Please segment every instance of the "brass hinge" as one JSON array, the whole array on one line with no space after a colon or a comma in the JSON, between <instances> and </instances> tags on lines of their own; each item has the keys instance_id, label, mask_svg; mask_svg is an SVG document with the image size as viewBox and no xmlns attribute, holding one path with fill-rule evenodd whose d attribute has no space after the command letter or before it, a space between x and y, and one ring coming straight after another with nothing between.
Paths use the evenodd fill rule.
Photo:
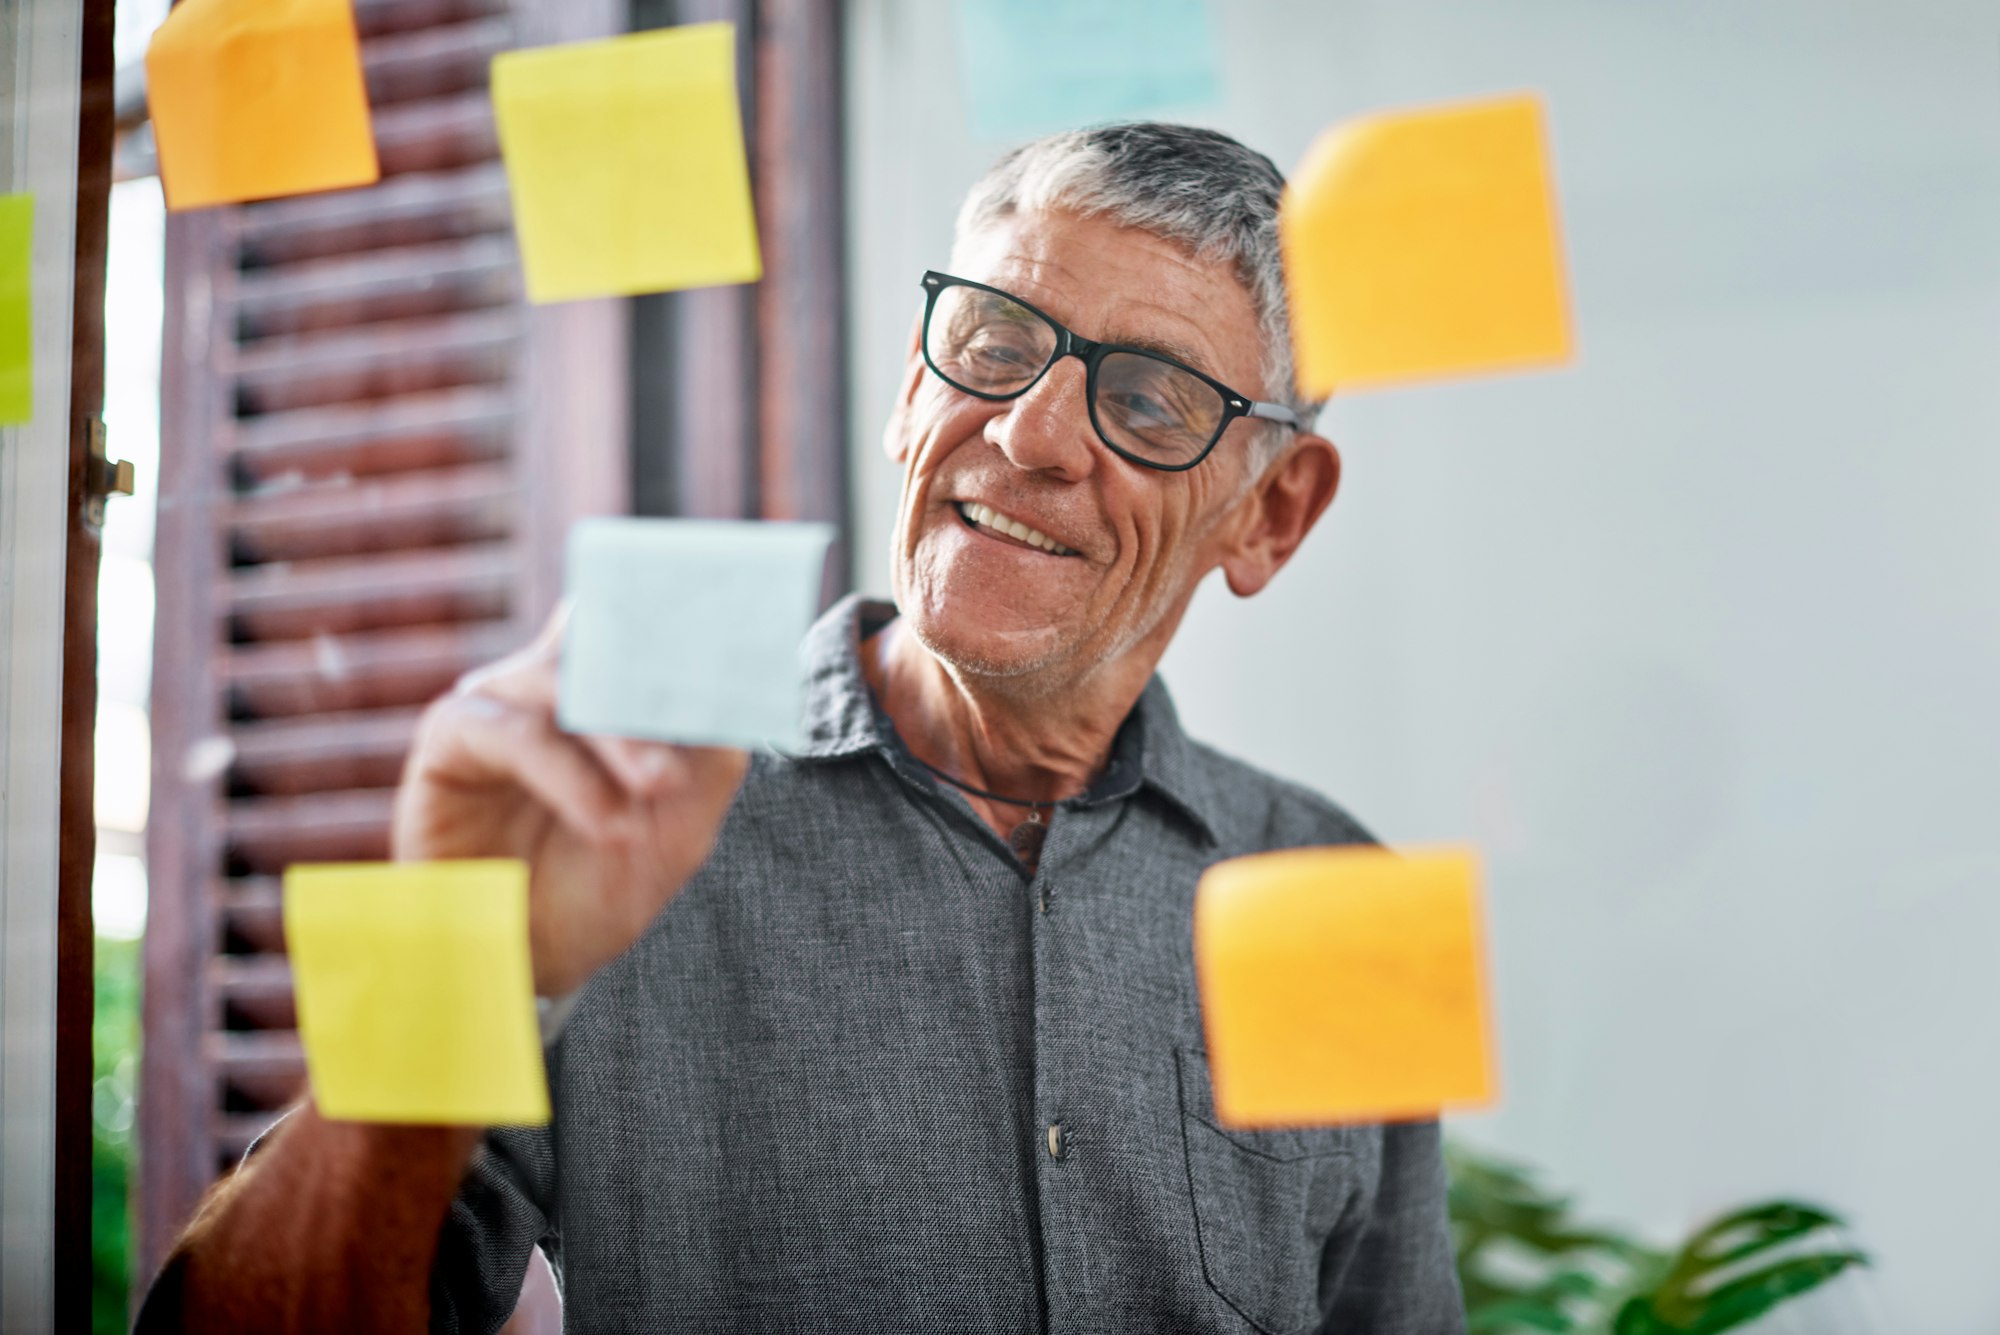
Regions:
<instances>
[{"instance_id":1,"label":"brass hinge","mask_svg":"<svg viewBox=\"0 0 2000 1335\"><path fill-rule=\"evenodd\" d=\"M89 462L86 497L86 519L92 527L101 529L104 521L106 499L111 495L133 496L136 482L134 464L128 460L110 460L107 453L106 427L102 419L92 418L89 423Z\"/></svg>"}]
</instances>

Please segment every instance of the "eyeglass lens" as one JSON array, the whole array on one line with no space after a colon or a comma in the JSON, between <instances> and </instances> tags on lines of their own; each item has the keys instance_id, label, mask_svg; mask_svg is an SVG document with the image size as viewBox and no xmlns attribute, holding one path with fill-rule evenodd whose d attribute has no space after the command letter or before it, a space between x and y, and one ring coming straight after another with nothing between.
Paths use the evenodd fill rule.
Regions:
<instances>
[{"instance_id":1,"label":"eyeglass lens","mask_svg":"<svg viewBox=\"0 0 2000 1335\"><path fill-rule=\"evenodd\" d=\"M1096 428L1112 447L1146 461L1171 467L1187 465L1209 447L1223 419L1224 401L1216 389L1185 369L1141 352L1117 351L1104 354L1098 366L1091 409ZM971 393L1000 397L1023 391L1047 368L1059 342L1056 329L1041 315L1000 294L955 284L938 291L927 327L925 352L931 364L945 381Z\"/></svg>"}]
</instances>

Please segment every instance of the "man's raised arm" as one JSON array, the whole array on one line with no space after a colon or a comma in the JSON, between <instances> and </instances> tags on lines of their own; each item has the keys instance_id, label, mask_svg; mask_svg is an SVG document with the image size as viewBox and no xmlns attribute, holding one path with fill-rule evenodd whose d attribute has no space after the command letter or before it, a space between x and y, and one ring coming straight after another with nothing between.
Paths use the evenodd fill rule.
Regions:
<instances>
[{"instance_id":1,"label":"man's raised arm","mask_svg":"<svg viewBox=\"0 0 2000 1335\"><path fill-rule=\"evenodd\" d=\"M440 1227L481 1132L476 1128L383 1126L327 1121L309 1104L286 1119L247 1163L212 1190L149 1292L136 1329L146 1335L178 1331L423 1331L429 1323L429 1277Z\"/></svg>"},{"instance_id":2,"label":"man's raised arm","mask_svg":"<svg viewBox=\"0 0 2000 1335\"><path fill-rule=\"evenodd\" d=\"M392 843L398 861L509 857L530 865L530 947L538 995L567 997L631 944L705 861L747 767L745 752L565 735L554 721L560 627L554 624L533 647L470 676L425 712L397 795ZM308 1102L203 1203L147 1297L141 1331L287 1331L422 1330L428 1325L430 1276L440 1229L481 1134L478 1128L388 1126L328 1121Z\"/></svg>"}]
</instances>

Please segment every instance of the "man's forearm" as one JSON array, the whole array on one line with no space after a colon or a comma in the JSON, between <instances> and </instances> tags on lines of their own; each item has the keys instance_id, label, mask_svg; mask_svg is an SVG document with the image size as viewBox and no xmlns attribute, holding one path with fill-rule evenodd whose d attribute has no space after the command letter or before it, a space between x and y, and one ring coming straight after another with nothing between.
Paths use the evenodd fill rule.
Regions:
<instances>
[{"instance_id":1,"label":"man's forearm","mask_svg":"<svg viewBox=\"0 0 2000 1335\"><path fill-rule=\"evenodd\" d=\"M423 1331L429 1321L429 1279L441 1225L480 1137L477 1128L399 1127L327 1121L309 1104L287 1119L246 1165L212 1191L179 1242L147 1299L138 1327L142 1335L173 1331Z\"/></svg>"}]
</instances>

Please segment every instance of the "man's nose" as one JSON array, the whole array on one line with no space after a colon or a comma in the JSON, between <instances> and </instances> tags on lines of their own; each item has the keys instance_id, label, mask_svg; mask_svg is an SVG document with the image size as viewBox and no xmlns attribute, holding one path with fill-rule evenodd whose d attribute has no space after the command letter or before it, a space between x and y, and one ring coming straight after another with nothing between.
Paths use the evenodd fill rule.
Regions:
<instances>
[{"instance_id":1,"label":"man's nose","mask_svg":"<svg viewBox=\"0 0 2000 1335\"><path fill-rule=\"evenodd\" d=\"M985 434L1019 469L1050 472L1072 482L1088 474L1096 465L1099 451L1088 413L1086 367L1079 358L1066 356L1057 361L1027 392L1003 405L1003 410L988 421Z\"/></svg>"}]
</instances>

